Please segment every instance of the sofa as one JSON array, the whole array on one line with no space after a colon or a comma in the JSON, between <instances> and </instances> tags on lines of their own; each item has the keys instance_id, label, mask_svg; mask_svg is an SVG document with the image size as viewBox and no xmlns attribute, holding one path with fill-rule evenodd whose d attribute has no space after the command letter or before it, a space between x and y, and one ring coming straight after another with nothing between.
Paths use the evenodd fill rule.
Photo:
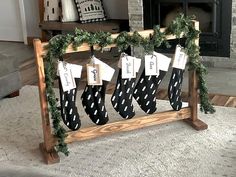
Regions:
<instances>
[{"instance_id":1,"label":"sofa","mask_svg":"<svg viewBox=\"0 0 236 177\"><path fill-rule=\"evenodd\" d=\"M2 54L0 54L0 99L4 98L5 97L14 93L17 93L21 87L22 86L21 81L19 69L19 64L17 60L13 57Z\"/></svg>"}]
</instances>

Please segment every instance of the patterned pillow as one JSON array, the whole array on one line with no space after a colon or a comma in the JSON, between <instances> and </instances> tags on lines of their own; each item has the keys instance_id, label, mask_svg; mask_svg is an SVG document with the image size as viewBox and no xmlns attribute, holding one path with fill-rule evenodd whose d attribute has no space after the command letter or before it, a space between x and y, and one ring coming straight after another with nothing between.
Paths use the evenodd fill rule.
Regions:
<instances>
[{"instance_id":1,"label":"patterned pillow","mask_svg":"<svg viewBox=\"0 0 236 177\"><path fill-rule=\"evenodd\" d=\"M79 16L81 23L86 23L91 22L102 21L106 20L105 14L102 2L101 0L75 0L79 14Z\"/></svg>"},{"instance_id":2,"label":"patterned pillow","mask_svg":"<svg viewBox=\"0 0 236 177\"><path fill-rule=\"evenodd\" d=\"M61 18L61 0L44 0L44 21L59 21Z\"/></svg>"}]
</instances>

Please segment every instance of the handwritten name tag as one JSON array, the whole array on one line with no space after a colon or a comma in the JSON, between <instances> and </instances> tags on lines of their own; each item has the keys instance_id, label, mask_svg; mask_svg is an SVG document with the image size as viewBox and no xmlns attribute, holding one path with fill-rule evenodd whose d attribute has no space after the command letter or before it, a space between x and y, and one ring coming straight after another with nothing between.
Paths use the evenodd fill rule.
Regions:
<instances>
[{"instance_id":1,"label":"handwritten name tag","mask_svg":"<svg viewBox=\"0 0 236 177\"><path fill-rule=\"evenodd\" d=\"M176 51L175 52L173 66L171 67L176 68L184 70L187 62L188 57L184 50L181 46L177 45L176 47Z\"/></svg>"},{"instance_id":2,"label":"handwritten name tag","mask_svg":"<svg viewBox=\"0 0 236 177\"><path fill-rule=\"evenodd\" d=\"M124 79L129 78L134 78L136 77L135 66L134 68L135 64L135 58L130 56L125 56L121 58L122 75L123 80Z\"/></svg>"},{"instance_id":3,"label":"handwritten name tag","mask_svg":"<svg viewBox=\"0 0 236 177\"><path fill-rule=\"evenodd\" d=\"M72 71L69 65L67 65L67 64L60 61L58 63L58 73L61 81L62 87L64 92L76 88L76 86L75 81L73 76Z\"/></svg>"},{"instance_id":4,"label":"handwritten name tag","mask_svg":"<svg viewBox=\"0 0 236 177\"><path fill-rule=\"evenodd\" d=\"M155 75L159 75L158 62L158 60L156 56L154 55L145 55L145 74L146 76Z\"/></svg>"},{"instance_id":5,"label":"handwritten name tag","mask_svg":"<svg viewBox=\"0 0 236 177\"><path fill-rule=\"evenodd\" d=\"M87 75L88 85L102 85L102 81L101 72L100 65L98 64L87 64Z\"/></svg>"}]
</instances>

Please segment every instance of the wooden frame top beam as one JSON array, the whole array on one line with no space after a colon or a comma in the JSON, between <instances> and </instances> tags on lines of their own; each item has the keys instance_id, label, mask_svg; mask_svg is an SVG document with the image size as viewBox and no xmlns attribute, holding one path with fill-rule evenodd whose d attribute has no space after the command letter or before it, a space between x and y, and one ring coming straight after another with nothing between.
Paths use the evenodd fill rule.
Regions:
<instances>
[{"instance_id":1,"label":"wooden frame top beam","mask_svg":"<svg viewBox=\"0 0 236 177\"><path fill-rule=\"evenodd\" d=\"M74 49L72 46L72 44L70 44L66 50L66 53L72 53L79 52L88 51L90 50L90 46L86 43L84 43L75 50ZM145 30L141 31L138 31L138 32L142 37L147 38L152 34L154 33L154 30ZM166 39L169 40L175 39L178 38L174 35L166 35ZM48 42L44 42L43 44L42 42L43 54L47 53L46 52L46 49L43 48L47 45L48 45ZM116 39L118 37L119 33L115 34L113 34L112 33L111 38ZM105 49L107 49L111 48L116 47L116 44L111 44L113 45L106 46ZM94 48L94 50L98 50L101 48L97 45L95 45ZM161 28L160 31L163 32L167 29L165 28ZM130 35L133 35L133 32L129 32ZM181 36L182 38L182 35Z\"/></svg>"}]
</instances>

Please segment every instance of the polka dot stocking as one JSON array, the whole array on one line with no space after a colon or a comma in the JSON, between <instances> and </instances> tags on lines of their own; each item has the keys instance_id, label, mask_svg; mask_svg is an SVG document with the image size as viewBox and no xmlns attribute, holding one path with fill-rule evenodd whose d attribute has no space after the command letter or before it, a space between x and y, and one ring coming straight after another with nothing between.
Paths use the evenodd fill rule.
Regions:
<instances>
[{"instance_id":1,"label":"polka dot stocking","mask_svg":"<svg viewBox=\"0 0 236 177\"><path fill-rule=\"evenodd\" d=\"M76 102L76 98L77 90L80 78L76 78L75 80L77 88L73 89L69 91L63 92L62 85L60 79L59 80L60 99L60 107L62 119L64 123L68 128L72 130L76 130L80 128L81 124L80 118L78 112L77 113L77 108L75 104Z\"/></svg>"},{"instance_id":2,"label":"polka dot stocking","mask_svg":"<svg viewBox=\"0 0 236 177\"><path fill-rule=\"evenodd\" d=\"M184 70L175 68L173 68L171 77L168 88L168 95L170 103L173 109L177 111L181 109L182 107L182 106L181 89L183 80L183 76Z\"/></svg>"},{"instance_id":3,"label":"polka dot stocking","mask_svg":"<svg viewBox=\"0 0 236 177\"><path fill-rule=\"evenodd\" d=\"M156 93L157 89L164 77L166 73L166 71L164 71L160 70L160 72L159 76L146 76L145 73L145 69L144 69L138 82L135 88L133 95L136 100L140 106L142 110L148 114L151 114L155 112L156 110Z\"/></svg>"},{"instance_id":4,"label":"polka dot stocking","mask_svg":"<svg viewBox=\"0 0 236 177\"><path fill-rule=\"evenodd\" d=\"M108 114L105 107L105 97L106 87L108 83L109 82L103 81L103 85L99 86L86 85L85 89L81 97L82 101L82 104L84 108L86 113L88 114L90 118L94 123L98 125L102 125L107 123L109 119L108 116Z\"/></svg>"},{"instance_id":5,"label":"polka dot stocking","mask_svg":"<svg viewBox=\"0 0 236 177\"><path fill-rule=\"evenodd\" d=\"M132 96L135 85L135 78L126 79L122 79L121 74L122 76L122 71L120 68L119 72L116 85L115 90L111 98L111 102L114 108L123 118L128 119L132 118L135 114L133 105L132 104Z\"/></svg>"}]
</instances>

